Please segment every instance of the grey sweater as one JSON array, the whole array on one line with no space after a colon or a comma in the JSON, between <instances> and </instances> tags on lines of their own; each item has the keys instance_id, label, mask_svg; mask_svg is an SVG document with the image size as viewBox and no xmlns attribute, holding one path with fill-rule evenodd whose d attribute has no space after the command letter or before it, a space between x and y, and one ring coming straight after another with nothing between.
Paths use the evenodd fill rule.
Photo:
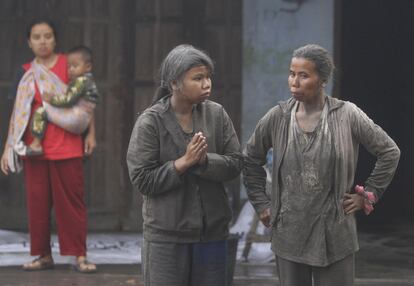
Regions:
<instances>
[{"instance_id":1,"label":"grey sweater","mask_svg":"<svg viewBox=\"0 0 414 286\"><path fill-rule=\"evenodd\" d=\"M343 195L352 191L357 163L359 143L363 145L370 153L377 157L377 161L373 170L365 183L366 190L374 192L377 198L381 196L391 181L397 167L400 155L400 151L394 141L362 111L355 105L328 96L327 100L328 108L328 125L333 139L335 163L333 172L334 190L333 202L336 206L336 211L329 213L337 223L334 227L328 229L330 238L327 244L330 248L330 253L324 261L313 263L318 266L325 266L337 261L358 250L355 219L354 215L345 215L342 204ZM290 99L272 108L259 122L244 151L245 157L243 175L249 199L258 213L267 208L271 208L271 226L276 229L280 219L280 167L285 154L291 112L296 100ZM261 167L265 164L267 151L273 147L273 160L272 189L270 198L265 192L265 170ZM277 245L288 259L291 253L295 253L296 249L283 249L284 245ZM272 250L276 249L275 241L272 241ZM326 252L326 249L320 249L321 252Z\"/></svg>"},{"instance_id":2,"label":"grey sweater","mask_svg":"<svg viewBox=\"0 0 414 286\"><path fill-rule=\"evenodd\" d=\"M132 132L127 155L127 162L131 181L134 186L143 196L144 238L153 241L184 242L211 241L225 239L228 234L228 226L231 219L231 211L223 182L237 177L241 171L243 158L241 152L239 142L231 120L221 105L210 101L206 101L193 107L194 132L202 131L207 138L208 150L206 166L194 166L181 176L178 175L173 163L177 159L185 154L187 144L182 130L178 123L170 105L170 97L166 97L143 112L138 119Z\"/></svg>"}]
</instances>

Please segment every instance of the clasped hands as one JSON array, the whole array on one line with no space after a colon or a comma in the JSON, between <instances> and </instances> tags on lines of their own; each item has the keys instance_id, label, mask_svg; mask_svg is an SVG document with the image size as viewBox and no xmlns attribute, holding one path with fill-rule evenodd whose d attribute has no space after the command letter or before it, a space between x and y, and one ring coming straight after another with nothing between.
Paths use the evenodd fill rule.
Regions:
<instances>
[{"instance_id":1,"label":"clasped hands","mask_svg":"<svg viewBox=\"0 0 414 286\"><path fill-rule=\"evenodd\" d=\"M188 144L186 149L186 153L181 157L175 161L174 160L174 165L177 171L180 175L184 173L187 169L197 164L200 165L205 165L207 158L207 141L205 137L202 132L198 132L193 136L191 140Z\"/></svg>"}]
</instances>

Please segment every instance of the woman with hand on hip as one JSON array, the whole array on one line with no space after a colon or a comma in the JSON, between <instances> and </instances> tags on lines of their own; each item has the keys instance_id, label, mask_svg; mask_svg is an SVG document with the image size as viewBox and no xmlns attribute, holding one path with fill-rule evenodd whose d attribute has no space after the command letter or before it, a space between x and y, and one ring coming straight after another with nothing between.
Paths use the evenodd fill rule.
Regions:
<instances>
[{"instance_id":1,"label":"woman with hand on hip","mask_svg":"<svg viewBox=\"0 0 414 286\"><path fill-rule=\"evenodd\" d=\"M306 45L294 51L291 61L288 82L292 98L273 107L258 123L245 148L244 180L249 198L263 223L272 230L272 250L275 252L281 286L311 286L313 281L315 286L352 286L354 278L354 254L358 249L355 216L355 212L363 208L367 213L372 210L372 206L381 196L391 181L398 164L400 152L393 140L360 109L352 103L336 99L326 95L324 89L331 75L333 68L332 60L325 49L317 45ZM365 189L353 186L360 143L377 158L375 167L365 182ZM273 147L273 166L271 196L265 194L265 184L266 174L262 167L266 161L266 153Z\"/></svg>"}]
</instances>

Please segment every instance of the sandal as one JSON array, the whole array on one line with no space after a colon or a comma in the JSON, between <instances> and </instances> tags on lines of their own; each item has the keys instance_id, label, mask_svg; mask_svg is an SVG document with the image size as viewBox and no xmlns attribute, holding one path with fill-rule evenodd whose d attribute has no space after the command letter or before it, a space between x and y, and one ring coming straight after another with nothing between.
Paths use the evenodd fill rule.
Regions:
<instances>
[{"instance_id":1,"label":"sandal","mask_svg":"<svg viewBox=\"0 0 414 286\"><path fill-rule=\"evenodd\" d=\"M22 269L26 271L38 271L42 270L53 269L54 267L54 262L52 258L38 257L32 261L23 265L22 264Z\"/></svg>"},{"instance_id":2,"label":"sandal","mask_svg":"<svg viewBox=\"0 0 414 286\"><path fill-rule=\"evenodd\" d=\"M95 264L89 262L86 258L80 258L82 259L77 258L74 267L75 270L81 273L87 273L85 274L92 273L93 273L97 271L97 268Z\"/></svg>"}]
</instances>

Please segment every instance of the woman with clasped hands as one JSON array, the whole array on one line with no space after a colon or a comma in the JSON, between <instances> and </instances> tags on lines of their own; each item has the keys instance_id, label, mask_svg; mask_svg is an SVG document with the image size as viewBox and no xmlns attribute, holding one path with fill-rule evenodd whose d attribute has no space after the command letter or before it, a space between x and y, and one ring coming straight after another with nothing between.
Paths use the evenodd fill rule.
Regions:
<instances>
[{"instance_id":1,"label":"woman with clasped hands","mask_svg":"<svg viewBox=\"0 0 414 286\"><path fill-rule=\"evenodd\" d=\"M226 267L228 226L231 219L231 211L223 183L238 176L242 167L242 157L239 143L231 120L221 105L209 100L212 86L211 76L213 71L213 62L207 54L189 45L180 45L171 50L162 63L160 70L160 85L153 104L140 115L133 129L128 150L127 159L130 177L133 185L143 196L144 242L142 252L144 282L146 286L208 286L226 286Z\"/></svg>"}]
</instances>

